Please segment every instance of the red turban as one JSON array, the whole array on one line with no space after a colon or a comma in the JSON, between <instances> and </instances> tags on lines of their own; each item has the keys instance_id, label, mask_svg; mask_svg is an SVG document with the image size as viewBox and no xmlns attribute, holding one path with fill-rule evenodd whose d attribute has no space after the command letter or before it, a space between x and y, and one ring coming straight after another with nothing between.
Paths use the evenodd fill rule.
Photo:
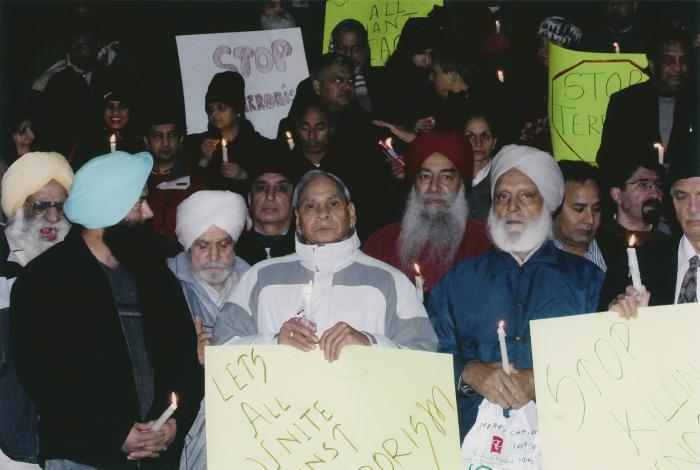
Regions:
<instances>
[{"instance_id":1,"label":"red turban","mask_svg":"<svg viewBox=\"0 0 700 470\"><path fill-rule=\"evenodd\" d=\"M433 130L426 133L419 134L409 146L406 164L406 180L413 182L423 162L434 153L439 153L443 155L453 163L464 182L465 189L469 190L472 181L474 160L472 147L467 138L462 133Z\"/></svg>"}]
</instances>

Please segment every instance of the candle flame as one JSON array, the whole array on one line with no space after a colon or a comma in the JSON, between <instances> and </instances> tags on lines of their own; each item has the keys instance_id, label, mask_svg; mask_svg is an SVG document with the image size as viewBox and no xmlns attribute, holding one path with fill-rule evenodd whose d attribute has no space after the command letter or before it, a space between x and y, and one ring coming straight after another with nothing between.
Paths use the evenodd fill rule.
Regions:
<instances>
[{"instance_id":1,"label":"candle flame","mask_svg":"<svg viewBox=\"0 0 700 470\"><path fill-rule=\"evenodd\" d=\"M504 329L505 322L502 320L500 321L499 322L499 327L500 329Z\"/></svg>"},{"instance_id":2,"label":"candle flame","mask_svg":"<svg viewBox=\"0 0 700 470\"><path fill-rule=\"evenodd\" d=\"M504 81L504 73L503 69L499 68L498 70L497 68L497 76L499 81L503 83Z\"/></svg>"},{"instance_id":3,"label":"candle flame","mask_svg":"<svg viewBox=\"0 0 700 470\"><path fill-rule=\"evenodd\" d=\"M418 263L414 263L414 268L417 274L417 275L421 276L422 275L420 271L420 267L419 267Z\"/></svg>"},{"instance_id":4,"label":"candle flame","mask_svg":"<svg viewBox=\"0 0 700 470\"><path fill-rule=\"evenodd\" d=\"M636 238L634 234L630 237L630 238L628 242L630 248L635 246L636 242Z\"/></svg>"},{"instance_id":5,"label":"candle flame","mask_svg":"<svg viewBox=\"0 0 700 470\"><path fill-rule=\"evenodd\" d=\"M115 144L117 139L116 140L116 135L114 134L112 134L109 139L110 144Z\"/></svg>"},{"instance_id":6,"label":"candle flame","mask_svg":"<svg viewBox=\"0 0 700 470\"><path fill-rule=\"evenodd\" d=\"M222 138L221 140L221 144L222 148L227 148L227 142L225 138Z\"/></svg>"},{"instance_id":7,"label":"candle flame","mask_svg":"<svg viewBox=\"0 0 700 470\"><path fill-rule=\"evenodd\" d=\"M385 145L390 148L393 149L392 142L392 137L390 137L385 140Z\"/></svg>"},{"instance_id":8,"label":"candle flame","mask_svg":"<svg viewBox=\"0 0 700 470\"><path fill-rule=\"evenodd\" d=\"M173 392L171 392L171 405L174 405L172 406L177 407L178 403L177 399L177 395Z\"/></svg>"},{"instance_id":9,"label":"candle flame","mask_svg":"<svg viewBox=\"0 0 700 470\"><path fill-rule=\"evenodd\" d=\"M285 135L287 139L292 139L292 135L291 132L287 131L286 130Z\"/></svg>"},{"instance_id":10,"label":"candle flame","mask_svg":"<svg viewBox=\"0 0 700 470\"><path fill-rule=\"evenodd\" d=\"M658 150L663 150L664 148L662 144L658 142L653 144L653 147Z\"/></svg>"},{"instance_id":11,"label":"candle flame","mask_svg":"<svg viewBox=\"0 0 700 470\"><path fill-rule=\"evenodd\" d=\"M616 49L620 48L619 47L619 43L617 42L613 42L613 47Z\"/></svg>"},{"instance_id":12,"label":"candle flame","mask_svg":"<svg viewBox=\"0 0 700 470\"><path fill-rule=\"evenodd\" d=\"M496 20L495 23L498 28L500 25L500 21L498 20Z\"/></svg>"}]
</instances>

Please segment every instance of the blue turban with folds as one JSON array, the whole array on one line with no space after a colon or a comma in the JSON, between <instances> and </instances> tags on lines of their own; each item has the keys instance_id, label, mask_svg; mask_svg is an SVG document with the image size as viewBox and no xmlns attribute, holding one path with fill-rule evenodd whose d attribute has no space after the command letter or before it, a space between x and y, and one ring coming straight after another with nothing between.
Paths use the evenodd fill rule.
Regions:
<instances>
[{"instance_id":1,"label":"blue turban with folds","mask_svg":"<svg viewBox=\"0 0 700 470\"><path fill-rule=\"evenodd\" d=\"M64 206L64 214L74 223L92 229L107 227L115 225L125 218L139 199L149 176L153 165L152 156L147 152L133 154L118 151L97 157L89 161L76 172L72 186Z\"/></svg>"}]
</instances>

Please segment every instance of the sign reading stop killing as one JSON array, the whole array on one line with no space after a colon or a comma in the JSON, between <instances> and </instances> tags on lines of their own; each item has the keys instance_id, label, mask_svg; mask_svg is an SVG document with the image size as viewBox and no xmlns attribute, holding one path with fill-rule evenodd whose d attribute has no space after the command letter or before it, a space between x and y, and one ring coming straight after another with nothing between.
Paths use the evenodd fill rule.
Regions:
<instances>
[{"instance_id":1,"label":"sign reading stop killing","mask_svg":"<svg viewBox=\"0 0 700 470\"><path fill-rule=\"evenodd\" d=\"M183 87L187 127L190 134L207 130L207 116L205 110L205 97L208 85L214 75L226 71L240 72L245 81L245 114L259 133L268 138L276 138L278 122L288 114L298 83L309 76L300 28L291 28L265 31L239 32L178 36L176 37Z\"/></svg>"}]
</instances>

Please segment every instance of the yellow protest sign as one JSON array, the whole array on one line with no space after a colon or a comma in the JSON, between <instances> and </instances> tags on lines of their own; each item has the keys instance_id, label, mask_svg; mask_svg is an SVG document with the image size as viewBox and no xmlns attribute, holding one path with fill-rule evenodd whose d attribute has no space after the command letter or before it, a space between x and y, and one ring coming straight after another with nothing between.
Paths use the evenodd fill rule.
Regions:
<instances>
[{"instance_id":1,"label":"yellow protest sign","mask_svg":"<svg viewBox=\"0 0 700 470\"><path fill-rule=\"evenodd\" d=\"M371 53L371 62L373 66L382 66L395 49L404 24L410 17L425 17L432 10L435 5L443 5L443 0L329 0L326 4L323 49L323 53L328 52L330 44L330 36L333 29L343 19L354 18L364 25L367 30Z\"/></svg>"},{"instance_id":2,"label":"yellow protest sign","mask_svg":"<svg viewBox=\"0 0 700 470\"><path fill-rule=\"evenodd\" d=\"M319 351L307 353L284 346L218 346L206 348L205 398L208 466L209 470L250 469L339 469L376 470L393 468L450 470L459 468L459 436L451 355L384 348L352 346L344 348L339 361L328 363Z\"/></svg>"},{"instance_id":3,"label":"yellow protest sign","mask_svg":"<svg viewBox=\"0 0 700 470\"><path fill-rule=\"evenodd\" d=\"M637 319L626 321L613 312L531 321L531 327L541 452L544 470L611 469L619 470L658 469L697 469L700 464L700 340L700 306L696 303L642 309Z\"/></svg>"},{"instance_id":4,"label":"yellow protest sign","mask_svg":"<svg viewBox=\"0 0 700 470\"><path fill-rule=\"evenodd\" d=\"M572 51L550 43L549 48L549 84L548 111L553 150L553 154L556 160L578 160L595 163L597 151L600 145L601 136L609 99L612 94L629 86L646 81L648 77L644 71L647 65L646 55L640 54L595 53Z\"/></svg>"}]
</instances>

